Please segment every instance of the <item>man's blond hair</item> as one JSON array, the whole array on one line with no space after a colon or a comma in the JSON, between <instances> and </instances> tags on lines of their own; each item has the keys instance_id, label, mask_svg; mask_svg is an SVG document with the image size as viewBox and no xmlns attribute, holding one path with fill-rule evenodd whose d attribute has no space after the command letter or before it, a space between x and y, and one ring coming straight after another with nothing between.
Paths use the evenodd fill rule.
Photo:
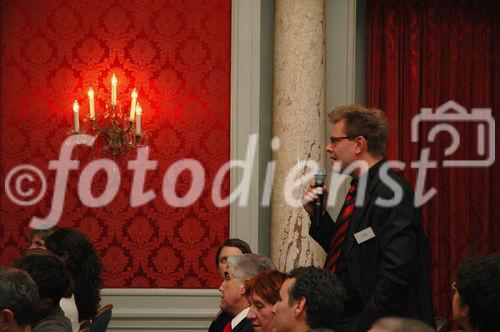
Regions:
<instances>
[{"instance_id":1,"label":"man's blond hair","mask_svg":"<svg viewBox=\"0 0 500 332\"><path fill-rule=\"evenodd\" d=\"M347 137L354 138L362 135L368 142L368 152L373 155L384 157L386 156L387 141L389 134L389 125L384 112L378 109L372 108L366 108L357 104L341 106L335 108L329 115L330 119L334 124L342 120L345 120L345 132Z\"/></svg>"}]
</instances>

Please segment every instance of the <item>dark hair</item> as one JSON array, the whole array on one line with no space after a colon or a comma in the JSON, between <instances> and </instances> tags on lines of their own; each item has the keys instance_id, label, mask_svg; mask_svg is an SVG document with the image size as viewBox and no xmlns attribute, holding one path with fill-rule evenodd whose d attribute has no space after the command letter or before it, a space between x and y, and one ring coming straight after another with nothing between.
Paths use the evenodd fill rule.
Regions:
<instances>
[{"instance_id":1,"label":"dark hair","mask_svg":"<svg viewBox=\"0 0 500 332\"><path fill-rule=\"evenodd\" d=\"M100 298L99 294L101 285L101 275L102 265L94 247L84 234L76 230L68 228L61 228L45 240L47 249L59 256L67 255L68 259L66 262L67 267L73 278L75 290L74 294L79 316L79 321L83 320L93 318L97 312L99 306Z\"/></svg>"},{"instance_id":2,"label":"dark hair","mask_svg":"<svg viewBox=\"0 0 500 332\"><path fill-rule=\"evenodd\" d=\"M334 273L312 266L307 267L298 267L289 272L289 278L295 278L295 281L289 289L289 306L294 301L304 297L306 301L305 305L306 317L306 321L310 328L334 328L338 323L343 310L344 289Z\"/></svg>"},{"instance_id":3,"label":"dark hair","mask_svg":"<svg viewBox=\"0 0 500 332\"><path fill-rule=\"evenodd\" d=\"M500 252L486 256L481 256L469 259L459 266L457 276L457 280L455 285L462 305L467 305L469 309L468 318L470 326L477 329L481 332L489 332L498 331L498 308L500 308Z\"/></svg>"},{"instance_id":4,"label":"dark hair","mask_svg":"<svg viewBox=\"0 0 500 332\"><path fill-rule=\"evenodd\" d=\"M39 296L36 284L28 274L21 270L13 268L0 268L0 310L8 309L12 311L18 325L20 326L24 326L32 323L39 305Z\"/></svg>"},{"instance_id":5,"label":"dark hair","mask_svg":"<svg viewBox=\"0 0 500 332\"><path fill-rule=\"evenodd\" d=\"M217 268L219 265L219 259L221 250L225 247L235 247L239 249L242 253L243 254L248 254L252 253L251 249L248 243L240 239L236 238L229 238L231 239L227 239L218 247L217 252L215 258Z\"/></svg>"},{"instance_id":6,"label":"dark hair","mask_svg":"<svg viewBox=\"0 0 500 332\"><path fill-rule=\"evenodd\" d=\"M33 255L46 255L54 257L61 261L64 264L60 257L57 256L52 252L50 250L38 248L33 248L35 249L28 249L24 252L24 256ZM71 275L68 270L66 266L65 265L65 269L68 273L69 279L69 286L63 296L65 298L69 298L73 295L74 291L74 283Z\"/></svg>"},{"instance_id":7,"label":"dark hair","mask_svg":"<svg viewBox=\"0 0 500 332\"><path fill-rule=\"evenodd\" d=\"M262 299L271 304L275 304L280 298L279 291L283 283L287 277L284 273L274 270L266 270L257 274L256 276L249 280L245 281L245 285L246 295L249 296L252 294L256 294L262 298Z\"/></svg>"},{"instance_id":8,"label":"dark hair","mask_svg":"<svg viewBox=\"0 0 500 332\"><path fill-rule=\"evenodd\" d=\"M38 288L39 294L41 299L51 298L53 305L58 305L60 300L66 292L70 284L70 276L63 262L59 259L50 255L31 254L23 257L14 263L14 267L24 270L31 276Z\"/></svg>"},{"instance_id":9,"label":"dark hair","mask_svg":"<svg viewBox=\"0 0 500 332\"><path fill-rule=\"evenodd\" d=\"M384 157L386 153L387 142L389 134L389 125L384 112L374 108L369 109L356 104L336 107L329 115L330 119L334 124L344 119L345 121L345 132L348 137L353 137L362 136L368 141L368 152L378 156Z\"/></svg>"}]
</instances>

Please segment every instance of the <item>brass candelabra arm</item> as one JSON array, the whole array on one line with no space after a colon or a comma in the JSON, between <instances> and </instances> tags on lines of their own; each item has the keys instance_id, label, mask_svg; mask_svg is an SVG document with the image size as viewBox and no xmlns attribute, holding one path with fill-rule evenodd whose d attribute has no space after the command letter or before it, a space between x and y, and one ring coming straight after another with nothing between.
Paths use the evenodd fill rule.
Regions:
<instances>
[{"instance_id":1,"label":"brass candelabra arm","mask_svg":"<svg viewBox=\"0 0 500 332\"><path fill-rule=\"evenodd\" d=\"M137 134L136 129L135 122L130 120L129 117L124 115L120 103L116 105L107 104L102 118L91 118L88 115L83 121L83 126L78 131L72 130L68 131L68 135L79 134L88 134L104 138L103 150L112 153L115 157L129 150L137 148L146 144L147 137L144 132Z\"/></svg>"}]
</instances>

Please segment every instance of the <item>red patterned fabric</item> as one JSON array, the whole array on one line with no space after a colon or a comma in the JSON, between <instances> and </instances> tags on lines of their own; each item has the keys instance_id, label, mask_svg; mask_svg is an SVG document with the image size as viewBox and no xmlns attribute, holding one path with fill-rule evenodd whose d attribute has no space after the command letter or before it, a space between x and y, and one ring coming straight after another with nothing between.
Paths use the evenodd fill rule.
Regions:
<instances>
[{"instance_id":1,"label":"red patterned fabric","mask_svg":"<svg viewBox=\"0 0 500 332\"><path fill-rule=\"evenodd\" d=\"M420 159L420 148L431 147L429 160L437 160L440 166L444 159L477 159L476 123L458 122L453 124L460 134L460 147L451 158L445 156L444 151L451 141L446 133L438 135L435 142L411 142L411 119L424 107L435 108L450 100L454 100L470 112L472 107L491 108L494 118L498 118L500 109L500 27L498 16L500 9L498 1L450 0L435 1L404 0L397 1L369 0L367 11L367 89L368 105L386 110L392 129L389 147L389 159L397 159L407 163L403 175L415 184L417 172L409 167L409 162ZM439 168L428 171L426 190L431 186L437 188L437 193L423 208L425 229L430 237L435 314L452 319L450 285L455 278L457 265L472 254L486 254L500 250L500 187L500 169L498 161L488 168ZM425 135L436 124L428 123L421 126L421 135ZM499 132L497 127L495 138L498 144ZM496 157L500 155L496 143Z\"/></svg>"},{"instance_id":2,"label":"red patterned fabric","mask_svg":"<svg viewBox=\"0 0 500 332\"><path fill-rule=\"evenodd\" d=\"M131 90L136 87L143 110L142 118L143 128L148 133L149 159L158 161L157 170L147 172L145 191L153 189L157 197L148 204L134 208L129 205L132 174L127 168L127 162L136 158L135 150L113 159L120 166L121 184L119 193L111 203L101 208L89 208L81 204L77 192L79 174L90 161L112 156L98 148L77 148L72 157L81 161L78 171L70 171L63 214L58 225L74 227L88 235L100 253L104 267L104 287L159 287L194 288L217 287L219 283L214 265L215 248L228 236L229 208L215 208L211 198L212 182L220 166L229 160L230 96L230 0L127 0L27 0L22 1L2 1L0 138L1 150L0 265L10 264L27 246L28 225L32 216L45 217L50 210L55 174L48 166L49 161L58 159L60 147L72 126L72 103L75 98L80 102L80 122L88 112L87 90L91 85L96 95L96 115L101 118L105 102L110 99L110 79L113 72L118 80L118 99L128 111ZM206 182L200 199L187 208L171 208L162 197L162 182L165 172L172 163L183 158L197 159L204 166ZM32 206L19 206L10 200L3 187L8 171L20 164L31 164L41 169L47 178L47 191L40 202ZM176 190L179 195L185 194L191 183L191 174L185 170L178 179ZM106 184L106 176L102 171L94 179L92 189L94 196L102 192ZM228 194L228 179L223 186L223 197ZM24 181L21 187L31 187L30 181ZM41 188L39 181L34 184L36 190Z\"/></svg>"}]
</instances>

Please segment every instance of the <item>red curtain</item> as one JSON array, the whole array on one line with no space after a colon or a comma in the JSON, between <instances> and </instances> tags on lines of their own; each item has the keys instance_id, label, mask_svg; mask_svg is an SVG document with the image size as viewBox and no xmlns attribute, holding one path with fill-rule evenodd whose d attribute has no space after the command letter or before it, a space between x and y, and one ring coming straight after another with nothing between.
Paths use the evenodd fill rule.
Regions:
<instances>
[{"instance_id":1,"label":"red curtain","mask_svg":"<svg viewBox=\"0 0 500 332\"><path fill-rule=\"evenodd\" d=\"M399 0L392 1L369 0L367 4L366 42L367 48L367 102L369 106L380 108L387 112L392 131L389 146L389 158L405 162L404 176L415 185L417 178L417 169L411 167L411 161L419 161L421 149L430 148L429 159L437 162L437 167L427 172L426 188L435 187L438 193L423 205L424 225L430 238L435 313L452 320L450 284L454 279L458 264L470 255L491 253L500 250L499 199L500 169L498 161L487 167L443 167L443 160L478 160L478 120L449 122L459 133L460 145L453 154L448 155L445 151L452 141L452 137L445 132L439 133L433 142L425 141L429 131L438 124L447 121L424 122L418 127L419 137L418 143L411 140L412 120L419 113L421 108L432 108L433 113L441 105L451 100L461 105L470 113L472 108L490 108L495 120L500 111L500 9L498 1L453 0L431 1ZM498 134L494 133L493 140L498 141Z\"/></svg>"}]
</instances>

